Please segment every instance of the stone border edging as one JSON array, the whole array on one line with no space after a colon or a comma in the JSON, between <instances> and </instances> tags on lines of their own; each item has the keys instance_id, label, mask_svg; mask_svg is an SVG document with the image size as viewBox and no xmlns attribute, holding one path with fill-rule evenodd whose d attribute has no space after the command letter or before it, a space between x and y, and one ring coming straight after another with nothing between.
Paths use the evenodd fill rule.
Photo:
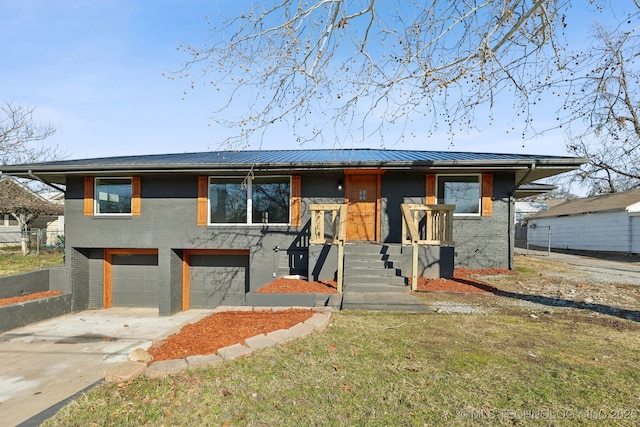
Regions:
<instances>
[{"instance_id":1,"label":"stone border edging","mask_svg":"<svg viewBox=\"0 0 640 427\"><path fill-rule=\"evenodd\" d=\"M288 329L281 329L247 338L244 342L218 349L217 354L188 356L182 359L167 360L152 362L148 365L142 362L128 360L105 370L105 382L120 382L129 380L141 375L145 375L151 378L163 379L170 375L180 373L192 368L217 365L226 361L250 355L254 350L259 350L308 336L315 330L324 330L330 322L331 308L320 307L311 309L317 312L304 322L299 323ZM211 314L230 311L281 311L298 308L307 309L309 307L219 307ZM178 331L170 331L165 337L173 334Z\"/></svg>"}]
</instances>

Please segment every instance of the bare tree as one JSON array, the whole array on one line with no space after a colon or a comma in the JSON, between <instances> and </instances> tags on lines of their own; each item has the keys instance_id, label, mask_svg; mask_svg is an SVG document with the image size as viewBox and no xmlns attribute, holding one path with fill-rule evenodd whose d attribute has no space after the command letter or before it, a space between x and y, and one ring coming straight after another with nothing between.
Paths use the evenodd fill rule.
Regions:
<instances>
[{"instance_id":1,"label":"bare tree","mask_svg":"<svg viewBox=\"0 0 640 427\"><path fill-rule=\"evenodd\" d=\"M33 108L15 105L10 102L5 102L0 108L0 164L24 163L51 159L59 155L57 147L53 147L42 144L43 140L54 134L56 130L51 124L38 125L33 122Z\"/></svg>"},{"instance_id":2,"label":"bare tree","mask_svg":"<svg viewBox=\"0 0 640 427\"><path fill-rule=\"evenodd\" d=\"M640 35L638 26L629 30L607 29L602 26L597 26L592 49L575 56L575 63L581 65L571 72L581 77L571 82L570 94L565 100L565 109L570 119L579 118L584 121L584 130L570 139L567 145L570 152L588 158L588 163L574 175L580 181L588 186L591 194L610 193L632 189L640 186L640 62Z\"/></svg>"},{"instance_id":3,"label":"bare tree","mask_svg":"<svg viewBox=\"0 0 640 427\"><path fill-rule=\"evenodd\" d=\"M375 134L383 146L391 129L399 130L400 138L411 136L414 131L432 133L441 129L451 133L475 126L478 106L492 107L496 96L509 92L514 106L526 116L531 84L548 76L550 68L557 68L563 63L560 43L570 0L399 0L382 2L378 0L281 0L248 7L245 12L213 29L211 38L202 46L182 45L190 57L178 77L188 79L192 90L201 83L210 84L221 91L222 107L213 113L214 121L237 131L226 143L233 149L251 139L258 141L273 124L285 123L301 144L314 140L328 141L339 146L345 137L360 142ZM229 115L238 105L245 112L236 117Z\"/></svg>"},{"instance_id":4,"label":"bare tree","mask_svg":"<svg viewBox=\"0 0 640 427\"><path fill-rule=\"evenodd\" d=\"M63 205L50 202L36 194L14 178L8 177L0 178L0 214L10 214L17 220L21 230L21 244L23 255L26 255L28 250L28 231L31 224L41 215L64 215L64 209Z\"/></svg>"},{"instance_id":5,"label":"bare tree","mask_svg":"<svg viewBox=\"0 0 640 427\"><path fill-rule=\"evenodd\" d=\"M443 129L450 135L492 122L496 103L510 102L512 114L522 122L514 127L526 140L554 128L569 129L568 151L589 160L586 166L571 178L589 186L592 193L620 191L640 185L638 149L640 142L639 101L640 73L638 69L640 0L592 0L586 3L573 0L399 0L382 2L378 0L280 0L263 7L250 5L246 11L214 28L210 39L202 46L182 45L189 56L179 76L190 81L191 90L201 83L218 89L223 102L212 118L237 132L224 142L230 148L238 148L250 141L260 141L269 128L283 122L301 144L316 140L340 146L344 140L363 142L373 135L382 146L418 133L428 135ZM594 22L607 22L608 27L596 24L594 39L583 52L569 44L567 34L591 25L585 18L585 8ZM534 124L534 115L556 112L556 124Z\"/></svg>"}]
</instances>

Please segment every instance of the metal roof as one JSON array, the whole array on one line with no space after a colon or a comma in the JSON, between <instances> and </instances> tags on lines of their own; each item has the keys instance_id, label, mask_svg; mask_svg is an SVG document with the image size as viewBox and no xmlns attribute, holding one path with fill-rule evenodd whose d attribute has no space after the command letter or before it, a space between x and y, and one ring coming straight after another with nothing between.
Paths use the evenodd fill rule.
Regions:
<instances>
[{"instance_id":1,"label":"metal roof","mask_svg":"<svg viewBox=\"0 0 640 427\"><path fill-rule=\"evenodd\" d=\"M68 175L99 173L122 173L210 171L246 171L250 168L254 170L322 170L352 168L425 169L464 169L485 170L489 168L521 170L526 169L536 169L526 182L574 169L584 162L582 158L536 155L437 151L370 149L356 149L272 150L210 151L204 152L110 157L56 161L6 166L2 167L2 173L19 176L28 177L30 173L47 176L50 181L63 183Z\"/></svg>"},{"instance_id":2,"label":"metal roof","mask_svg":"<svg viewBox=\"0 0 640 427\"><path fill-rule=\"evenodd\" d=\"M205 152L126 156L54 161L29 164L34 167L73 167L129 165L143 166L148 165L166 166L173 165L222 165L241 164L245 165L260 164L310 164L337 163L341 164L356 163L392 163L454 161L508 161L529 161L548 159L568 159L564 157L517 154L476 153L468 152L430 151L402 150L363 149L322 149L318 150L266 150L244 151L211 151Z\"/></svg>"}]
</instances>

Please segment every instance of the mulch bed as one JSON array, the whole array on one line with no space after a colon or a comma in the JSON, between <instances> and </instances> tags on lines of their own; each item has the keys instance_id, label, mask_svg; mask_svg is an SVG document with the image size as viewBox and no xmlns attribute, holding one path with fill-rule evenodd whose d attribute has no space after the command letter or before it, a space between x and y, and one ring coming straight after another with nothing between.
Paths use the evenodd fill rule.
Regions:
<instances>
[{"instance_id":1,"label":"mulch bed","mask_svg":"<svg viewBox=\"0 0 640 427\"><path fill-rule=\"evenodd\" d=\"M2 298L0 300L0 306L10 305L22 302L44 298L55 296L63 294L63 291L45 291L33 293L26 295L14 297Z\"/></svg>"},{"instance_id":2,"label":"mulch bed","mask_svg":"<svg viewBox=\"0 0 640 427\"><path fill-rule=\"evenodd\" d=\"M247 311L234 311L215 313L197 322L185 325L179 332L152 346L148 351L153 357L153 361L181 359L189 356L215 354L221 348L244 342L247 338L281 329L288 329L311 318L316 312L308 309L289 309L279 311L261 310Z\"/></svg>"},{"instance_id":3,"label":"mulch bed","mask_svg":"<svg viewBox=\"0 0 640 427\"><path fill-rule=\"evenodd\" d=\"M518 274L513 270L492 268L486 269L471 269L455 268L453 279L427 279L422 277L418 279L418 292L442 292L465 293L491 293L496 291L496 288L477 278L476 276L489 275ZM329 281L309 282L303 279L278 278L267 285L259 289L257 293L302 293L337 294L337 285L335 281Z\"/></svg>"},{"instance_id":4,"label":"mulch bed","mask_svg":"<svg viewBox=\"0 0 640 427\"><path fill-rule=\"evenodd\" d=\"M257 291L257 293L305 293L328 294L337 294L337 284L334 280L310 282L304 279L290 278L279 278L264 286Z\"/></svg>"},{"instance_id":5,"label":"mulch bed","mask_svg":"<svg viewBox=\"0 0 640 427\"><path fill-rule=\"evenodd\" d=\"M417 291L422 292L441 292L464 293L492 293L497 291L496 288L475 277L479 275L491 275L518 274L514 271L506 269L498 269L494 268L488 269L469 269L455 268L453 279L433 279L419 278L418 281Z\"/></svg>"}]
</instances>

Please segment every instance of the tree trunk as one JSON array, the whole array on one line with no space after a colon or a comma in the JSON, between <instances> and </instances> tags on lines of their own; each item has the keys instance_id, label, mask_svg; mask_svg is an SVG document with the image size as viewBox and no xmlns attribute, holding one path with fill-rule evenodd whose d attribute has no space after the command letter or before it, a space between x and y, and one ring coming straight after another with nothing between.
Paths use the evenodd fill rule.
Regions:
<instances>
[{"instance_id":1,"label":"tree trunk","mask_svg":"<svg viewBox=\"0 0 640 427\"><path fill-rule=\"evenodd\" d=\"M28 242L27 223L27 219L25 214L20 214L16 216L21 230L21 247L23 255L26 256L28 252Z\"/></svg>"}]
</instances>

